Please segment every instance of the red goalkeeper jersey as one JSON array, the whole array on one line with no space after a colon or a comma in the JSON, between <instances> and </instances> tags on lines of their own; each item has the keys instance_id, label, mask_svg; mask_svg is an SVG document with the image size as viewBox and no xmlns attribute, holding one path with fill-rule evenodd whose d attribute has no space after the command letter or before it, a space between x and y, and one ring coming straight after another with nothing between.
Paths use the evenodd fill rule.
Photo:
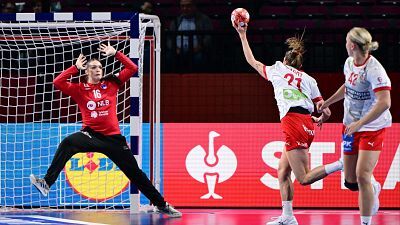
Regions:
<instances>
[{"instance_id":1,"label":"red goalkeeper jersey","mask_svg":"<svg viewBox=\"0 0 400 225\"><path fill-rule=\"evenodd\" d=\"M107 135L111 135L120 134L118 119L116 113L117 93L120 85L114 81L106 80L97 84L83 83L84 82L76 83L72 83L67 80L72 76L77 75L79 71L76 66L72 66L61 73L53 82L56 88L57 88L65 94L71 96L78 105L82 115L83 127L89 127L95 131ZM123 70L117 75L118 79L123 83L127 81L137 70L137 66L126 56L122 52L117 52L115 58L121 62L124 66Z\"/></svg>"}]
</instances>

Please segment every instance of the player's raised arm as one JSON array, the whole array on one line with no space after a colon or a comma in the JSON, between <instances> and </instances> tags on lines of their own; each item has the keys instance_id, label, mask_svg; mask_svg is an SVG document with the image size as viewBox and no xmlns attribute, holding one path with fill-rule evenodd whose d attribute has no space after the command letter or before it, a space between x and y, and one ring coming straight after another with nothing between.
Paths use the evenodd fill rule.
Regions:
<instances>
[{"instance_id":1,"label":"player's raised arm","mask_svg":"<svg viewBox=\"0 0 400 225\"><path fill-rule=\"evenodd\" d=\"M266 79L267 79L264 70L265 65L254 58L252 51L247 40L246 34L247 28L247 24L246 24L243 26L239 26L233 23L232 24L233 26L237 31L241 40L242 45L244 54L247 62L255 69L257 70L260 75Z\"/></svg>"},{"instance_id":2,"label":"player's raised arm","mask_svg":"<svg viewBox=\"0 0 400 225\"><path fill-rule=\"evenodd\" d=\"M71 67L64 71L54 79L53 84L54 82L55 87L64 93L70 96L71 96L71 94L75 93L74 87L79 85L69 82L68 83L68 79L72 76L78 74L79 70L87 69L86 68L86 61L87 63L86 57L82 54L80 54L76 61L75 65L71 66Z\"/></svg>"},{"instance_id":3,"label":"player's raised arm","mask_svg":"<svg viewBox=\"0 0 400 225\"><path fill-rule=\"evenodd\" d=\"M102 43L98 49L102 54L104 56L110 56L115 55L115 58L123 64L124 66L123 70L119 72L118 77L119 80L123 83L127 81L137 70L137 65L136 65L126 56L121 52L117 51L116 50L113 46L112 47L108 41L108 45L103 44Z\"/></svg>"}]
</instances>

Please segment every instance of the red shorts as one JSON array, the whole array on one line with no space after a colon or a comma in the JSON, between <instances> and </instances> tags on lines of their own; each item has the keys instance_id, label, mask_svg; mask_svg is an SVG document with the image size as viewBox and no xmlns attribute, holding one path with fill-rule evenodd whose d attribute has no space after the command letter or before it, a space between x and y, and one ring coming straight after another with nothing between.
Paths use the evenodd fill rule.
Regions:
<instances>
[{"instance_id":1,"label":"red shorts","mask_svg":"<svg viewBox=\"0 0 400 225\"><path fill-rule=\"evenodd\" d=\"M385 128L375 131L367 131L355 132L352 136L348 136L344 135L344 132L346 127L343 125L342 132L342 148L344 155L351 155L358 154L359 149L360 150L375 151L381 151L383 148L383 140L385 132Z\"/></svg>"},{"instance_id":2,"label":"red shorts","mask_svg":"<svg viewBox=\"0 0 400 225\"><path fill-rule=\"evenodd\" d=\"M308 115L297 113L288 113L282 118L281 123L282 129L285 136L285 140L286 152L295 149L308 149L310 146L314 138L314 125L312 120L311 115L307 114Z\"/></svg>"}]
</instances>

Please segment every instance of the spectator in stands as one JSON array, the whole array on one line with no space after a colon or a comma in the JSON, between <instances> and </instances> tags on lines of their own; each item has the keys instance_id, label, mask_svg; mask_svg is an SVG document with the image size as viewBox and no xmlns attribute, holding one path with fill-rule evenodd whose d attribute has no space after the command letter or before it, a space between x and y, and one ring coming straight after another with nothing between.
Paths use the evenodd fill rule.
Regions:
<instances>
[{"instance_id":1,"label":"spectator in stands","mask_svg":"<svg viewBox=\"0 0 400 225\"><path fill-rule=\"evenodd\" d=\"M61 1L52 1L50 5L50 11L53 12L60 12L62 8L61 3Z\"/></svg>"},{"instance_id":2,"label":"spectator in stands","mask_svg":"<svg viewBox=\"0 0 400 225\"><path fill-rule=\"evenodd\" d=\"M211 36L203 34L198 34L194 35L177 35L175 41L171 40L168 41L167 46L171 49L175 50L175 54L179 57L178 63L182 66L192 66L197 69L204 67L207 64L206 59L209 57L206 57L207 51L211 46ZM209 31L213 29L212 24L210 18L206 15L198 11L194 0L180 0L180 4L181 14L175 20L171 22L170 27L170 31Z\"/></svg>"},{"instance_id":3,"label":"spectator in stands","mask_svg":"<svg viewBox=\"0 0 400 225\"><path fill-rule=\"evenodd\" d=\"M16 13L16 7L14 3L10 1L8 1L3 4L1 4L2 8L1 12L4 13Z\"/></svg>"},{"instance_id":4,"label":"spectator in stands","mask_svg":"<svg viewBox=\"0 0 400 225\"><path fill-rule=\"evenodd\" d=\"M153 3L150 1L144 1L141 5L139 9L139 12L145 14L154 14L153 11Z\"/></svg>"},{"instance_id":5,"label":"spectator in stands","mask_svg":"<svg viewBox=\"0 0 400 225\"><path fill-rule=\"evenodd\" d=\"M43 5L42 1L38 0L36 2L35 0L32 6L32 9L34 13L42 13L43 11Z\"/></svg>"}]
</instances>

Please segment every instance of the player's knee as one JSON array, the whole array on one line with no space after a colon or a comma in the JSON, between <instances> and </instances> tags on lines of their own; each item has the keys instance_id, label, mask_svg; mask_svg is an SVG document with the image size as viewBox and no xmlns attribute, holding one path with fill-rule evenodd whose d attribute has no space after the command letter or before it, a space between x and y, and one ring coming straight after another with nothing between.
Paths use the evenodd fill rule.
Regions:
<instances>
[{"instance_id":1,"label":"player's knee","mask_svg":"<svg viewBox=\"0 0 400 225\"><path fill-rule=\"evenodd\" d=\"M288 177L286 176L290 175L290 170L289 170L286 168L282 167L278 167L278 172L277 170L278 174L278 177Z\"/></svg>"},{"instance_id":2,"label":"player's knee","mask_svg":"<svg viewBox=\"0 0 400 225\"><path fill-rule=\"evenodd\" d=\"M311 184L311 182L309 180L305 179L302 180L298 182L303 186L306 186Z\"/></svg>"},{"instance_id":3,"label":"player's knee","mask_svg":"<svg viewBox=\"0 0 400 225\"><path fill-rule=\"evenodd\" d=\"M361 175L357 175L357 181L360 187L361 186L371 185L371 178L369 177L372 177L368 174L359 174Z\"/></svg>"},{"instance_id":4,"label":"player's knee","mask_svg":"<svg viewBox=\"0 0 400 225\"><path fill-rule=\"evenodd\" d=\"M302 186L306 186L311 184L312 183L311 179L310 179L306 176L303 177L299 179L297 179Z\"/></svg>"},{"instance_id":5,"label":"player's knee","mask_svg":"<svg viewBox=\"0 0 400 225\"><path fill-rule=\"evenodd\" d=\"M347 182L345 179L344 185L345 187L352 191L358 191L359 189L357 181L356 183L353 183Z\"/></svg>"}]
</instances>

